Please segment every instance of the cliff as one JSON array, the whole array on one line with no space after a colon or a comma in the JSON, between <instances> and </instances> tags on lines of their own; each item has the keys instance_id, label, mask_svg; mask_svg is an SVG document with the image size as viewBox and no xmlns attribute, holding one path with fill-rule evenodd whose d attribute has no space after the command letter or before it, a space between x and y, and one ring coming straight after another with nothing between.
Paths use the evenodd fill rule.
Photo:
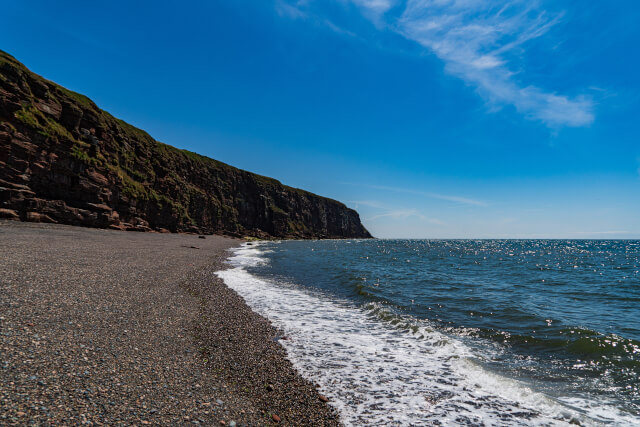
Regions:
<instances>
[{"instance_id":1,"label":"cliff","mask_svg":"<svg viewBox=\"0 0 640 427\"><path fill-rule=\"evenodd\" d=\"M68 90L33 73L11 56L0 50L0 218L59 223L126 230L213 233L270 238L370 238L357 213L339 202L283 185L279 181L241 170L212 159L158 142L146 133L100 109L87 97Z\"/></svg>"}]
</instances>

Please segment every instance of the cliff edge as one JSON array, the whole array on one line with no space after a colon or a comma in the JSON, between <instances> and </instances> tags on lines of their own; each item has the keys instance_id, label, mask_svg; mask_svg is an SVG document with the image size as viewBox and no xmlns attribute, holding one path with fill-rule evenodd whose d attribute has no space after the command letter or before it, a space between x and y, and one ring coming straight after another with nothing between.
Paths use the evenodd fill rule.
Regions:
<instances>
[{"instance_id":1,"label":"cliff edge","mask_svg":"<svg viewBox=\"0 0 640 427\"><path fill-rule=\"evenodd\" d=\"M98 108L89 98L66 89L33 73L9 54L0 50L0 218L130 230L211 233L268 238L370 238L357 213L339 202L284 185L276 180L241 170L212 159L158 142L146 133Z\"/></svg>"}]
</instances>

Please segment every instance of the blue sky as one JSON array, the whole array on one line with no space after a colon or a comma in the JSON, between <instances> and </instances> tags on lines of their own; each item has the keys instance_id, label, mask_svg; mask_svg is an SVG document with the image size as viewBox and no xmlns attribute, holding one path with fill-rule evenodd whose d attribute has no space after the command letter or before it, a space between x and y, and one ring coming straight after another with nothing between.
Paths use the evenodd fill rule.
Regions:
<instances>
[{"instance_id":1,"label":"blue sky","mask_svg":"<svg viewBox=\"0 0 640 427\"><path fill-rule=\"evenodd\" d=\"M180 2L92 2L58 1L5 2L0 30L0 47L46 78L89 96L103 109L147 131L157 139L340 201L358 210L365 225L378 237L447 238L527 237L554 238L640 238L640 84L637 76L640 65L640 3L632 1L406 0L232 0Z\"/></svg>"}]
</instances>

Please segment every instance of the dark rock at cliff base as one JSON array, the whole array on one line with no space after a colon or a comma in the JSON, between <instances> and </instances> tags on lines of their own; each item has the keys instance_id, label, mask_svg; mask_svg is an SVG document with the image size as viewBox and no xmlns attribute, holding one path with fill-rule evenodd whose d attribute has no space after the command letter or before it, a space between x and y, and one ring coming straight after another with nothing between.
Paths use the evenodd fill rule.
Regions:
<instances>
[{"instance_id":1,"label":"dark rock at cliff base","mask_svg":"<svg viewBox=\"0 0 640 427\"><path fill-rule=\"evenodd\" d=\"M164 231L266 238L370 238L357 213L339 202L283 185L279 181L241 170L209 158L158 142L146 133L101 110L87 97L68 90L33 73L11 56L0 50L0 218L139 231Z\"/></svg>"}]
</instances>

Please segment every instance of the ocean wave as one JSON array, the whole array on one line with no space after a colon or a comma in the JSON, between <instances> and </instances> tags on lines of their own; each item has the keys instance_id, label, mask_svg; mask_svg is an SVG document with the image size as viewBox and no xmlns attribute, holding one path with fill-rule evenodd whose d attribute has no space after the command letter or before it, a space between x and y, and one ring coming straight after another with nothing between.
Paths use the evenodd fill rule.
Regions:
<instances>
[{"instance_id":1,"label":"ocean wave","mask_svg":"<svg viewBox=\"0 0 640 427\"><path fill-rule=\"evenodd\" d=\"M247 270L267 260L260 244L237 248L230 261L233 268L217 272L227 285L239 293L254 310L266 317L278 328L282 329L288 338L279 342L286 348L289 358L304 376L321 386L321 390L339 411L345 425L495 425L502 426L525 425L635 425L639 420L606 403L547 395L536 391L523 382L501 376L485 369L470 347L455 337L438 331L429 322L401 316L381 304L372 303L359 307L350 301L286 281L260 278Z\"/></svg>"}]
</instances>

